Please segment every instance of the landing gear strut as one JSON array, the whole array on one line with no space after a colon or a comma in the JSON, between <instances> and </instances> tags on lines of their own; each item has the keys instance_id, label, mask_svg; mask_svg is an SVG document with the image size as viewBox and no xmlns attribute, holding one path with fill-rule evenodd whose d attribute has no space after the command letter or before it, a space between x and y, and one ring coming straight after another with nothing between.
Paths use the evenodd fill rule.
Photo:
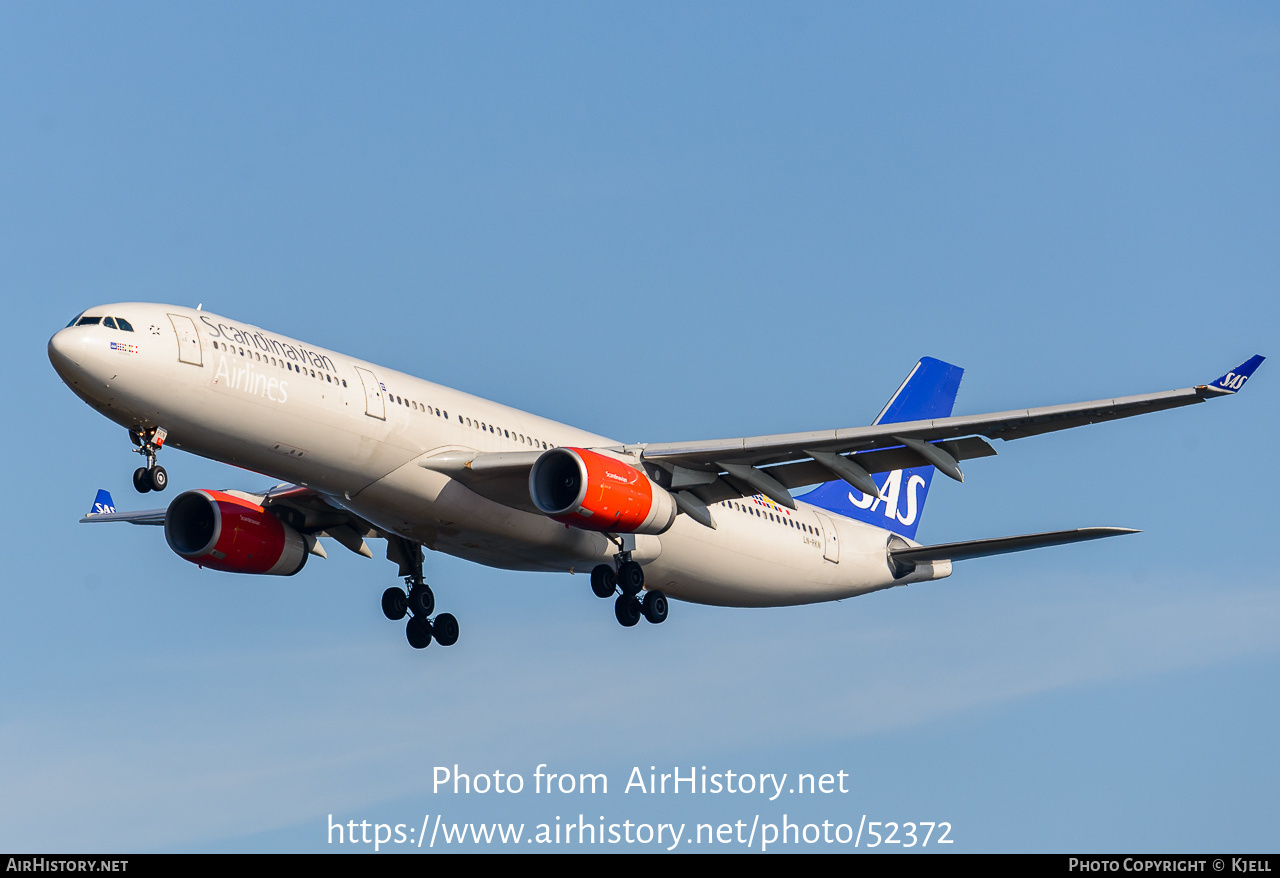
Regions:
<instances>
[{"instance_id":1,"label":"landing gear strut","mask_svg":"<svg viewBox=\"0 0 1280 878\"><path fill-rule=\"evenodd\" d=\"M645 593L643 600L638 597L644 587L644 572L642 566L630 557L634 547L634 535L622 535L616 538L620 551L614 555L615 567L608 564L600 564L593 568L590 576L592 591L599 598L606 599L617 595L615 602L615 616L618 622L625 627L631 627L637 624L642 616L651 623L658 624L666 620L668 613L668 601L660 590L650 590Z\"/></svg>"},{"instance_id":2,"label":"landing gear strut","mask_svg":"<svg viewBox=\"0 0 1280 878\"><path fill-rule=\"evenodd\" d=\"M422 551L418 544L396 537L389 537L388 558L399 561L406 588L390 587L382 595L382 608L385 616L394 622L411 615L405 629L408 642L414 649L422 649L430 645L433 639L442 646L451 646L457 642L459 634L458 622L452 614L443 613L431 619L435 606L434 594L424 580Z\"/></svg>"},{"instance_id":3,"label":"landing gear strut","mask_svg":"<svg viewBox=\"0 0 1280 878\"><path fill-rule=\"evenodd\" d=\"M136 425L129 430L131 439L137 447L134 452L145 455L147 462L146 466L138 468L133 475L133 483L136 490L141 493L152 491L163 491L167 486L167 474L163 467L157 466L156 457L162 447L167 436L167 430L162 427L147 429Z\"/></svg>"}]
</instances>

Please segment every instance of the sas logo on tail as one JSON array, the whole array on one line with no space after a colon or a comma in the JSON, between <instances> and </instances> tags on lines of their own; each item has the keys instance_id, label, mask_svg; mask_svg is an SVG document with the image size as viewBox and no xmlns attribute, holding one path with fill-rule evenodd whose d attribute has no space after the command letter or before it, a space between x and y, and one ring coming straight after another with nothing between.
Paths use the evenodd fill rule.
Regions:
<instances>
[{"instance_id":1,"label":"sas logo on tail","mask_svg":"<svg viewBox=\"0 0 1280 878\"><path fill-rule=\"evenodd\" d=\"M904 492L902 482L903 470L896 470L891 472L881 488L881 497L869 496L860 492L849 491L848 496L849 502L858 508L874 513L884 504L883 514L886 518L897 521L907 527L916 522L922 503L919 494L920 490L927 487L926 479L913 472L908 479ZM900 498L905 494L906 510L904 515L900 508Z\"/></svg>"}]
</instances>

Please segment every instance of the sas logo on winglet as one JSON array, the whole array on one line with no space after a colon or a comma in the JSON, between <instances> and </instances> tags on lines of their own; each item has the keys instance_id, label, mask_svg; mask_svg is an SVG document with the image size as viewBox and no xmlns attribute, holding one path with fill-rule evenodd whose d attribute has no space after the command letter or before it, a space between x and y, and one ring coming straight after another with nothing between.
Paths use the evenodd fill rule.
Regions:
<instances>
[{"instance_id":1,"label":"sas logo on winglet","mask_svg":"<svg viewBox=\"0 0 1280 878\"><path fill-rule=\"evenodd\" d=\"M1243 374L1238 374L1233 372L1229 372L1219 381L1217 386L1232 390L1237 391L1243 386L1250 376Z\"/></svg>"},{"instance_id":2,"label":"sas logo on winglet","mask_svg":"<svg viewBox=\"0 0 1280 878\"><path fill-rule=\"evenodd\" d=\"M1229 393L1234 393L1239 391L1266 357L1256 355L1212 383L1213 388Z\"/></svg>"},{"instance_id":3,"label":"sas logo on winglet","mask_svg":"<svg viewBox=\"0 0 1280 878\"><path fill-rule=\"evenodd\" d=\"M88 515L107 514L111 514L116 512L110 493L104 489L99 489Z\"/></svg>"}]
</instances>

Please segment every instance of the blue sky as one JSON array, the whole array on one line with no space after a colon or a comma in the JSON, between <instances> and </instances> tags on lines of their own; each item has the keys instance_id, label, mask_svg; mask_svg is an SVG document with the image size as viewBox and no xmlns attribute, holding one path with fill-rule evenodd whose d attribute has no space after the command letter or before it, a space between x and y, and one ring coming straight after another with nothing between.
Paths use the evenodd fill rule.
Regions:
<instances>
[{"instance_id":1,"label":"blue sky","mask_svg":"<svg viewBox=\"0 0 1280 878\"><path fill-rule=\"evenodd\" d=\"M967 467L964 486L938 479L918 537L927 543L1087 525L1141 527L1141 536L960 564L950 579L824 606L748 612L675 604L667 624L623 631L581 577L502 573L431 553L427 578L463 628L458 647L415 653L377 607L396 570L337 550L293 579L265 580L201 571L171 554L155 529L76 525L100 486L123 507L154 505L131 492L129 440L62 386L43 353L49 335L89 304L133 299L196 305L627 441L671 441L868 423L920 355L965 366L957 414L1176 388L1210 380L1256 352L1276 356L1280 215L1280 16L1270 4L753 4L177 5L8 4L0 14L0 289L5 290L9 477L0 636L0 848L36 850L326 850L327 817L419 825L423 817L536 823L571 817L720 823L742 819L951 821L956 851L1268 850L1275 849L1280 598L1271 555L1276 477L1270 454L1280 383L1268 361L1238 399L1006 444ZM620 791L634 765L759 772L850 772L849 794L772 804L747 797L640 797ZM432 768L457 764L466 772L606 772L611 794L588 800L433 795ZM261 485L255 475L170 451L171 489Z\"/></svg>"}]
</instances>

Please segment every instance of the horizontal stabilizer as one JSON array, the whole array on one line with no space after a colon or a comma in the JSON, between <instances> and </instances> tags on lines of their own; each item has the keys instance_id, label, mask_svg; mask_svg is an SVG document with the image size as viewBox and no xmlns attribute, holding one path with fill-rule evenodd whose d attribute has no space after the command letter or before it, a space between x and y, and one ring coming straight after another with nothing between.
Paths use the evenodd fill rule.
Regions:
<instances>
[{"instance_id":1,"label":"horizontal stabilizer","mask_svg":"<svg viewBox=\"0 0 1280 878\"><path fill-rule=\"evenodd\" d=\"M1008 537L994 538L918 547L905 546L889 549L889 554L894 561L910 564L921 562L948 560L953 561L1015 552L1050 546L1060 545L1140 532L1134 529L1111 527L1091 527Z\"/></svg>"}]
</instances>

